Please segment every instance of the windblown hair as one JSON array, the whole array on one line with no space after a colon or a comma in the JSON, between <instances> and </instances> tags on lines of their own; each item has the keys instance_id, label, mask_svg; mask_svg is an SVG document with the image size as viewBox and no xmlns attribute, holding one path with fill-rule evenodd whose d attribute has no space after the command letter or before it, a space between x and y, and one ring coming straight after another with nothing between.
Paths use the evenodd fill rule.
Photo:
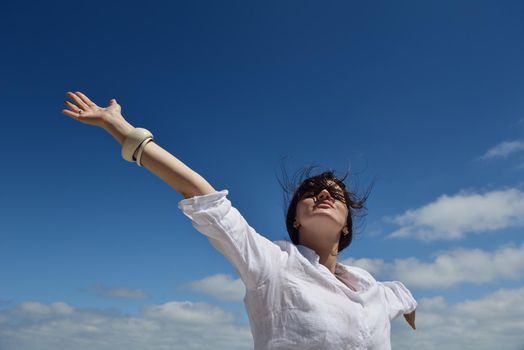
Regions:
<instances>
[{"instance_id":1,"label":"windblown hair","mask_svg":"<svg viewBox=\"0 0 524 350\"><path fill-rule=\"evenodd\" d=\"M347 235L341 235L338 248L338 253L350 245L353 239L354 223L354 219L365 216L367 211L365 204L371 190L372 184L362 197L358 197L356 193L348 190L344 181L351 173L350 169L339 179L334 170L328 170L314 176L310 176L311 170L319 166L311 165L294 174L291 182L283 170L285 177L284 184L277 178L284 192L284 207L286 222L286 227L292 243L296 245L300 243L299 231L293 225L296 214L296 208L298 203L305 194L312 193L317 194L324 188L328 189L332 197L345 203L348 210L347 225L349 231ZM343 191L342 193L336 185L331 184L330 181L335 182ZM291 201L289 198L291 194Z\"/></svg>"}]
</instances>

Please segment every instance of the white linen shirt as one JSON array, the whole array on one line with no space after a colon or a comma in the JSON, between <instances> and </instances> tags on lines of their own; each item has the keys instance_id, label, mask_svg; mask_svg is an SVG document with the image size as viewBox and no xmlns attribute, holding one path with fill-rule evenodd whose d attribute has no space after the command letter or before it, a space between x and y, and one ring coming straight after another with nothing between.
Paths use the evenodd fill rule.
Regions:
<instances>
[{"instance_id":1,"label":"white linen shirt","mask_svg":"<svg viewBox=\"0 0 524 350\"><path fill-rule=\"evenodd\" d=\"M232 263L246 287L244 302L249 319L255 350L326 349L347 349L390 350L390 321L403 314L412 312L417 307L417 303L407 288L399 281L378 282L365 269L337 263L334 275L327 267L319 263L319 257L314 250L302 245L295 245L288 240L270 241L255 231L227 198L229 191L225 190L184 199L177 206L192 220L192 224L198 231L207 236L211 244Z\"/></svg>"}]
</instances>

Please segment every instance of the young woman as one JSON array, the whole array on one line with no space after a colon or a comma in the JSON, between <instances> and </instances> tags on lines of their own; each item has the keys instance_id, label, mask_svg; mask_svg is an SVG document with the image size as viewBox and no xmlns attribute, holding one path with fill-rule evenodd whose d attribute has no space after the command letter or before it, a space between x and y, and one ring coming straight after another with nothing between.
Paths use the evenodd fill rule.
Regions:
<instances>
[{"instance_id":1,"label":"young woman","mask_svg":"<svg viewBox=\"0 0 524 350\"><path fill-rule=\"evenodd\" d=\"M129 124L121 114L121 107L114 98L106 108L100 107L80 92L66 94L72 101L65 101L64 114L80 122L101 127L107 131L122 145L124 158L146 168L166 182L184 197L177 206L191 219L194 227L208 238L211 244L233 264L246 287L244 299L256 350L269 349L351 349L390 350L390 322L402 313L411 327L415 329L415 310L418 304L408 289L399 281L378 282L365 269L337 263L337 254L351 243L353 234L353 216L363 205L365 198L359 201L331 171L303 180L295 190L287 211L286 225L291 240L270 241L255 231L227 198L228 190L217 191L201 176L155 143L152 139Z\"/></svg>"}]
</instances>

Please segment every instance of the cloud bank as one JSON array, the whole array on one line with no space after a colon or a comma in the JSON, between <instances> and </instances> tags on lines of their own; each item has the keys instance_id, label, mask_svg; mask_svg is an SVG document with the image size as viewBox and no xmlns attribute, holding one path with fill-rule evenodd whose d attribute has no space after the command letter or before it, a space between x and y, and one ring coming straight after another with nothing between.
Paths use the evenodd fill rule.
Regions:
<instances>
[{"instance_id":1,"label":"cloud bank","mask_svg":"<svg viewBox=\"0 0 524 350\"><path fill-rule=\"evenodd\" d=\"M398 322L392 322L392 349L414 349L435 350L444 349L453 350L466 349L487 350L491 349L520 350L524 349L524 288L517 289L501 289L480 299L466 301L450 305L441 297L420 299L416 315L417 330L413 331L403 324Z\"/></svg>"},{"instance_id":2,"label":"cloud bank","mask_svg":"<svg viewBox=\"0 0 524 350\"><path fill-rule=\"evenodd\" d=\"M83 350L91 349L104 350L163 350L172 349L209 350L222 349L243 350L254 349L249 327L235 325L231 314L210 304L185 301L173 301L164 304L145 306L139 315L135 316L99 310L75 308L63 302L45 304L34 302L25 302L8 309L0 310L0 349L5 350L55 350L61 348ZM457 350L467 349L486 350L501 348L508 350L522 350L524 343L524 287L515 289L501 289L476 300L469 300L449 305L442 296L420 299L416 314L417 330L413 331L401 317L392 321L392 349Z\"/></svg>"},{"instance_id":3,"label":"cloud bank","mask_svg":"<svg viewBox=\"0 0 524 350\"><path fill-rule=\"evenodd\" d=\"M99 310L75 308L63 302L56 302L48 305L36 302L25 302L8 309L0 310L0 350L45 350L68 349L82 350L93 349L101 350L178 349L200 350L209 349L222 349L245 350L253 348L251 333L247 326L234 325L233 315L213 305L186 301L174 301L163 304L145 306L138 317Z\"/></svg>"}]
</instances>

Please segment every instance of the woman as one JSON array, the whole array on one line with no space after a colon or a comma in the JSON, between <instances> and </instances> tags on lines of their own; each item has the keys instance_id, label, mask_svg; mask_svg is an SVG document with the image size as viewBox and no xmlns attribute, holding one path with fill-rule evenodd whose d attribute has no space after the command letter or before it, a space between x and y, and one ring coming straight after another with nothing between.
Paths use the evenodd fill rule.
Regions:
<instances>
[{"instance_id":1,"label":"woman","mask_svg":"<svg viewBox=\"0 0 524 350\"><path fill-rule=\"evenodd\" d=\"M114 98L105 109L98 106L80 92L66 94L72 101L65 101L67 108L62 113L83 123L104 128L122 145L123 158L145 167L166 182L184 197L177 206L191 219L194 227L209 238L210 243L232 263L246 287L245 303L256 349L390 349L390 321L402 314L411 327L415 330L415 311L417 303L407 288L399 281L378 282L365 269L337 263L337 254L351 243L353 230L353 212L363 207L364 200L358 201L347 191L344 183L330 171L305 179L295 191L287 212L286 224L291 241L270 241L255 231L227 198L228 190L217 191L202 177L128 123L121 114L121 107Z\"/></svg>"}]
</instances>

